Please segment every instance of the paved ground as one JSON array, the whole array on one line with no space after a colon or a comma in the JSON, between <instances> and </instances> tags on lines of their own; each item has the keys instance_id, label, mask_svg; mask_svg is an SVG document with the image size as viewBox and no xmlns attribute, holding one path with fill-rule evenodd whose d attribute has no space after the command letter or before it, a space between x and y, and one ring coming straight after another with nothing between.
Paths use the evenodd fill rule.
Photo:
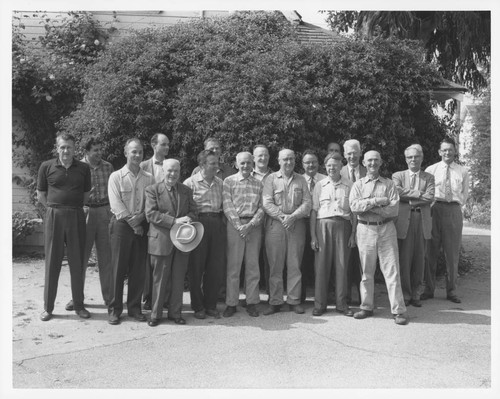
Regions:
<instances>
[{"instance_id":1,"label":"paved ground","mask_svg":"<svg viewBox=\"0 0 500 399\"><path fill-rule=\"evenodd\" d=\"M492 392L491 353L490 236L464 236L464 250L481 254L469 273L459 279L459 292L463 303L457 305L445 300L444 281L440 280L435 299L425 302L422 308L409 307L411 322L408 326L395 326L390 314L385 286L377 284L375 317L359 321L338 314L331 310L321 317L311 317L312 303L310 298L305 316L283 311L278 315L250 318L241 307L233 318L195 320L188 305L184 306L184 314L188 324L180 327L169 321L152 328L124 317L121 326L112 326L107 323L107 314L99 292L98 273L91 267L87 276L86 301L93 317L88 320L79 319L73 312L65 312L64 306L70 296L68 267L63 267L53 320L42 323L38 317L42 309L43 285L43 261L29 261L13 264L12 383L13 388L328 388L479 388L474 394L488 394ZM189 304L189 295L185 294L185 303Z\"/></svg>"}]
</instances>

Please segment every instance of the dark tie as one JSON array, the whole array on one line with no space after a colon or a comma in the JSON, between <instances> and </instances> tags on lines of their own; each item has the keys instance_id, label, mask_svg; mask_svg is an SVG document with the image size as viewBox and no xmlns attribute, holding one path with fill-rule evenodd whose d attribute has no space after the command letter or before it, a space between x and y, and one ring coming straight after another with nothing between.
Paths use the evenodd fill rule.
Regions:
<instances>
[{"instance_id":1,"label":"dark tie","mask_svg":"<svg viewBox=\"0 0 500 399\"><path fill-rule=\"evenodd\" d=\"M161 165L162 166L163 165L163 161L155 161L155 165Z\"/></svg>"},{"instance_id":2,"label":"dark tie","mask_svg":"<svg viewBox=\"0 0 500 399\"><path fill-rule=\"evenodd\" d=\"M310 180L310 192L313 192L315 184L315 182L314 177L311 177Z\"/></svg>"},{"instance_id":3,"label":"dark tie","mask_svg":"<svg viewBox=\"0 0 500 399\"><path fill-rule=\"evenodd\" d=\"M453 198L451 185L450 168L448 164L446 167L447 171L446 169L445 189L445 199L447 202L451 202Z\"/></svg>"},{"instance_id":4,"label":"dark tie","mask_svg":"<svg viewBox=\"0 0 500 399\"><path fill-rule=\"evenodd\" d=\"M351 181L354 183L356 180L355 172L354 168L351 168Z\"/></svg>"},{"instance_id":5,"label":"dark tie","mask_svg":"<svg viewBox=\"0 0 500 399\"><path fill-rule=\"evenodd\" d=\"M173 207L174 209L175 215L177 215L178 209L177 193L176 190L175 186L172 186L170 193L171 198Z\"/></svg>"},{"instance_id":6,"label":"dark tie","mask_svg":"<svg viewBox=\"0 0 500 399\"><path fill-rule=\"evenodd\" d=\"M416 174L413 174L411 178L410 186L410 190L411 189L413 190L415 186L416 178Z\"/></svg>"}]
</instances>

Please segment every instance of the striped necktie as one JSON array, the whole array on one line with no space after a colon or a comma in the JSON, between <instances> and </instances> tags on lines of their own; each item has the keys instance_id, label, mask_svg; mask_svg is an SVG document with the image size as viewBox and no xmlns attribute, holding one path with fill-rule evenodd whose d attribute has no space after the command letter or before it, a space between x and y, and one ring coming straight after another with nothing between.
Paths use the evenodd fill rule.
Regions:
<instances>
[{"instance_id":1,"label":"striped necktie","mask_svg":"<svg viewBox=\"0 0 500 399\"><path fill-rule=\"evenodd\" d=\"M450 167L451 166L447 165L446 168L445 188L445 201L450 202L453 200L452 188L451 187Z\"/></svg>"}]
</instances>

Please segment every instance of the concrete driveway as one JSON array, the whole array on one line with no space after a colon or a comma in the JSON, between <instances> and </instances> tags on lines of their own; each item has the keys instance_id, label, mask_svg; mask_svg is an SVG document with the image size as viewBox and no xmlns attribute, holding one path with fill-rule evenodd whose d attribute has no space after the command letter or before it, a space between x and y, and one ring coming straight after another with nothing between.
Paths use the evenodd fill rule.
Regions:
<instances>
[{"instance_id":1,"label":"concrete driveway","mask_svg":"<svg viewBox=\"0 0 500 399\"><path fill-rule=\"evenodd\" d=\"M435 299L423 302L423 308L408 307L411 321L407 326L396 326L391 317L385 284L377 284L375 317L364 320L357 320L335 313L332 306L323 317L312 317L312 297L307 303L305 316L286 311L275 315L250 318L242 307L232 318L196 320L189 307L189 294L185 293L184 316L188 324L181 327L167 320L155 328L124 317L120 326L112 326L107 323L107 313L101 299L97 270L89 268L86 286L86 304L93 317L87 320L80 319L72 312L65 311L64 306L70 296L68 267L63 267L53 320L42 323L38 317L43 307L43 261L15 263L13 270L12 382L13 388L165 388L324 388L329 389L362 388L479 388L479 393L491 392L491 322L490 267L478 267L465 276L459 277L459 294L463 303L457 304L445 300L444 280L439 280ZM485 236L484 243L489 248L489 237ZM225 308L219 303L219 311Z\"/></svg>"}]
</instances>

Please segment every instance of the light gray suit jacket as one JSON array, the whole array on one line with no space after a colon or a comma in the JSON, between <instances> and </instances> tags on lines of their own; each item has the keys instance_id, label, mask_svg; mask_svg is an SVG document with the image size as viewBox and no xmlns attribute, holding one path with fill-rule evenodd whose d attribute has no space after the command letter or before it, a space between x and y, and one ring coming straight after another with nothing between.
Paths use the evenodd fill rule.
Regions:
<instances>
[{"instance_id":1,"label":"light gray suit jacket","mask_svg":"<svg viewBox=\"0 0 500 399\"><path fill-rule=\"evenodd\" d=\"M350 181L351 181L349 174L349 170L347 165L346 165L342 167L341 172L340 171L341 176ZM365 177L367 172L365 167L360 163L359 166L359 174L360 174L359 178Z\"/></svg>"}]
</instances>

